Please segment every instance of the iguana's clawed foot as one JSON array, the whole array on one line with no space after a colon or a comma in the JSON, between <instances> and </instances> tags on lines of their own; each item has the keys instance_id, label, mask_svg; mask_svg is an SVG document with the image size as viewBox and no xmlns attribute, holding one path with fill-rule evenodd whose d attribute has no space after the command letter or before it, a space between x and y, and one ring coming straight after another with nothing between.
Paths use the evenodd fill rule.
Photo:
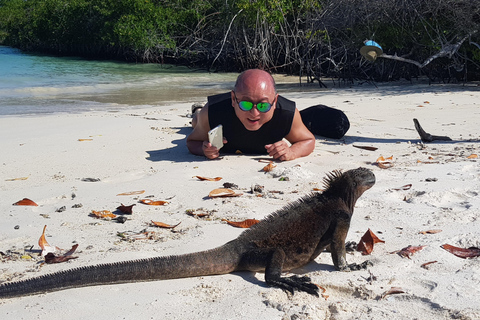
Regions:
<instances>
[{"instance_id":1,"label":"iguana's clawed foot","mask_svg":"<svg viewBox=\"0 0 480 320\"><path fill-rule=\"evenodd\" d=\"M271 279L267 281L268 285L280 288L293 294L295 290L302 291L306 292L313 295L318 296L319 287L312 283L310 277L306 276L298 277L300 276L292 276L290 277L280 277L276 279Z\"/></svg>"}]
</instances>

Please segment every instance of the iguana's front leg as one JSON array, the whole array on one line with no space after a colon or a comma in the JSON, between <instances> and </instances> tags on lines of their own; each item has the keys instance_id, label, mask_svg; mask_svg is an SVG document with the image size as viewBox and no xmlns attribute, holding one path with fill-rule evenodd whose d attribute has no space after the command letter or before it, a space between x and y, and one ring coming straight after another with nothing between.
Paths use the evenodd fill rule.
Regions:
<instances>
[{"instance_id":1,"label":"iguana's front leg","mask_svg":"<svg viewBox=\"0 0 480 320\"><path fill-rule=\"evenodd\" d=\"M347 264L346 257L346 253L345 242L347 234L349 229L350 223L350 215L346 212L342 211L336 215L337 219L337 223L332 239L330 247L333 263L336 269L340 271L351 271L355 270L366 269L368 265L373 265L370 261L367 260L360 264L353 263L351 264Z\"/></svg>"},{"instance_id":2,"label":"iguana's front leg","mask_svg":"<svg viewBox=\"0 0 480 320\"><path fill-rule=\"evenodd\" d=\"M299 277L299 276L282 277L281 274L283 270L283 266L285 259L285 252L279 248L269 248L267 249L256 249L249 252L243 256L242 263L246 269L254 270L261 265L265 268L265 280L268 285L280 288L294 294L295 290L307 292L318 297L319 288L311 282L310 277L306 276Z\"/></svg>"}]
</instances>

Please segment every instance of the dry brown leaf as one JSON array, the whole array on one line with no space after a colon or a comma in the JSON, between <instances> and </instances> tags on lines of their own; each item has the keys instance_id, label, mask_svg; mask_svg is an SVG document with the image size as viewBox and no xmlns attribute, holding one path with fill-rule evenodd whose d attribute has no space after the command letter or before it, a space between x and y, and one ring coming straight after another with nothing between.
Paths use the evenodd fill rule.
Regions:
<instances>
[{"instance_id":1,"label":"dry brown leaf","mask_svg":"<svg viewBox=\"0 0 480 320\"><path fill-rule=\"evenodd\" d=\"M477 159L478 157L478 155L476 154L471 154L471 155L466 158L469 159Z\"/></svg>"},{"instance_id":2,"label":"dry brown leaf","mask_svg":"<svg viewBox=\"0 0 480 320\"><path fill-rule=\"evenodd\" d=\"M157 227L163 228L172 229L179 225L182 222L179 222L179 223L175 225L171 225L163 223L164 222L159 222L151 220L152 224Z\"/></svg>"},{"instance_id":3,"label":"dry brown leaf","mask_svg":"<svg viewBox=\"0 0 480 320\"><path fill-rule=\"evenodd\" d=\"M267 165L263 167L263 171L265 172L269 172L273 170L276 166L277 165L273 165L273 161L270 161Z\"/></svg>"},{"instance_id":4,"label":"dry brown leaf","mask_svg":"<svg viewBox=\"0 0 480 320\"><path fill-rule=\"evenodd\" d=\"M427 246L412 246L410 245L400 250L390 252L391 254L396 253L402 257L406 257L410 259L411 259L410 256L426 247Z\"/></svg>"},{"instance_id":5,"label":"dry brown leaf","mask_svg":"<svg viewBox=\"0 0 480 320\"><path fill-rule=\"evenodd\" d=\"M431 229L433 230L428 230L419 232L419 234L435 234L443 231L440 229Z\"/></svg>"},{"instance_id":6,"label":"dry brown leaf","mask_svg":"<svg viewBox=\"0 0 480 320\"><path fill-rule=\"evenodd\" d=\"M391 289L387 291L382 294L381 299L385 298L387 296L392 294L396 294L405 293L405 292L402 288L398 287L391 287Z\"/></svg>"},{"instance_id":7,"label":"dry brown leaf","mask_svg":"<svg viewBox=\"0 0 480 320\"><path fill-rule=\"evenodd\" d=\"M13 205L18 206L39 206L35 202L27 198L25 198L21 200L13 204Z\"/></svg>"},{"instance_id":8,"label":"dry brown leaf","mask_svg":"<svg viewBox=\"0 0 480 320\"><path fill-rule=\"evenodd\" d=\"M228 224L235 227L240 228L249 228L254 225L260 222L259 220L253 219L247 219L243 221L236 222L227 220L228 219L222 219L223 222L224 220Z\"/></svg>"},{"instance_id":9,"label":"dry brown leaf","mask_svg":"<svg viewBox=\"0 0 480 320\"><path fill-rule=\"evenodd\" d=\"M395 188L390 189L396 191L405 190L409 190L412 186L412 184L408 184L401 187L397 188Z\"/></svg>"},{"instance_id":10,"label":"dry brown leaf","mask_svg":"<svg viewBox=\"0 0 480 320\"><path fill-rule=\"evenodd\" d=\"M142 190L138 191L134 191L128 192L117 194L117 196L121 196L136 195L142 194L146 191L145 190Z\"/></svg>"},{"instance_id":11,"label":"dry brown leaf","mask_svg":"<svg viewBox=\"0 0 480 320\"><path fill-rule=\"evenodd\" d=\"M116 215L111 212L112 211L106 210L98 211L92 210L91 213L91 215L97 218L99 218L109 220L117 217Z\"/></svg>"},{"instance_id":12,"label":"dry brown leaf","mask_svg":"<svg viewBox=\"0 0 480 320\"><path fill-rule=\"evenodd\" d=\"M138 202L148 205L161 206L167 204L169 203L167 201L163 201L159 200L160 201L155 201L148 199L142 199Z\"/></svg>"},{"instance_id":13,"label":"dry brown leaf","mask_svg":"<svg viewBox=\"0 0 480 320\"><path fill-rule=\"evenodd\" d=\"M209 178L207 177L197 176L193 176L202 181L218 181L222 179L222 177Z\"/></svg>"},{"instance_id":14,"label":"dry brown leaf","mask_svg":"<svg viewBox=\"0 0 480 320\"><path fill-rule=\"evenodd\" d=\"M133 206L134 206L137 204L133 204L129 206L124 206L122 203L121 206L117 207L116 209L123 213L128 214L132 214L133 212L132 213Z\"/></svg>"},{"instance_id":15,"label":"dry brown leaf","mask_svg":"<svg viewBox=\"0 0 480 320\"><path fill-rule=\"evenodd\" d=\"M365 146L353 145L353 147L366 150L371 151L375 151L379 148L370 146Z\"/></svg>"},{"instance_id":16,"label":"dry brown leaf","mask_svg":"<svg viewBox=\"0 0 480 320\"><path fill-rule=\"evenodd\" d=\"M432 261L424 263L420 266L423 268L428 270L429 269L429 265L435 263L437 263L437 261Z\"/></svg>"},{"instance_id":17,"label":"dry brown leaf","mask_svg":"<svg viewBox=\"0 0 480 320\"><path fill-rule=\"evenodd\" d=\"M211 198L222 197L234 197L242 195L241 193L235 193L235 191L231 189L227 188L220 188L212 190L209 194L210 199Z\"/></svg>"},{"instance_id":18,"label":"dry brown leaf","mask_svg":"<svg viewBox=\"0 0 480 320\"><path fill-rule=\"evenodd\" d=\"M72 246L72 247L68 252L62 255L58 256L51 252L45 255L45 263L49 264L65 262L69 260L79 258L76 256L70 256L74 253L78 246L78 244L76 244Z\"/></svg>"},{"instance_id":19,"label":"dry brown leaf","mask_svg":"<svg viewBox=\"0 0 480 320\"><path fill-rule=\"evenodd\" d=\"M387 169L393 167L393 155L385 159L383 156L381 156L379 157L374 164L375 164L379 167L383 169Z\"/></svg>"},{"instance_id":20,"label":"dry brown leaf","mask_svg":"<svg viewBox=\"0 0 480 320\"><path fill-rule=\"evenodd\" d=\"M458 257L463 258L463 259L476 257L480 256L480 248L476 247L464 248L457 247L447 244L441 245L441 249L442 248L453 254Z\"/></svg>"},{"instance_id":21,"label":"dry brown leaf","mask_svg":"<svg viewBox=\"0 0 480 320\"><path fill-rule=\"evenodd\" d=\"M384 243L386 242L382 240L377 237L371 230L372 229L368 229L367 231L362 237L359 242L357 246L357 251L361 251L363 255L369 255L373 250L374 244L377 243Z\"/></svg>"}]
</instances>

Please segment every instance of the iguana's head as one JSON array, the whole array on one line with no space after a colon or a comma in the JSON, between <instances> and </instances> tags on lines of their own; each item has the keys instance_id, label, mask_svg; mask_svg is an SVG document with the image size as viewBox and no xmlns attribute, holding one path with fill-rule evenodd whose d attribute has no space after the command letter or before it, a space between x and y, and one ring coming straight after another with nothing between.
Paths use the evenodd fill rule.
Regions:
<instances>
[{"instance_id":1,"label":"iguana's head","mask_svg":"<svg viewBox=\"0 0 480 320\"><path fill-rule=\"evenodd\" d=\"M328 174L324 181L326 189L330 195L341 197L348 200L348 202L353 201L352 205L354 205L356 201L364 192L372 187L375 183L375 176L372 171L366 168L359 167L359 168L350 170L343 172L339 170L336 170Z\"/></svg>"}]
</instances>

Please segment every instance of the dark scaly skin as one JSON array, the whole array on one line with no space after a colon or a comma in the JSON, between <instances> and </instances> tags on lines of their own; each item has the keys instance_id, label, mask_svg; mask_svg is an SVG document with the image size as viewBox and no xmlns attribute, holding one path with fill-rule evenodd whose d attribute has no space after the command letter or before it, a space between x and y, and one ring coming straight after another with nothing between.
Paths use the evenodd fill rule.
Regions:
<instances>
[{"instance_id":1,"label":"dark scaly skin","mask_svg":"<svg viewBox=\"0 0 480 320\"><path fill-rule=\"evenodd\" d=\"M310 282L310 278L306 276L281 277L282 272L301 267L313 260L326 248L330 247L333 263L336 269L342 271L356 270L366 266L367 261L361 265L346 263L345 241L356 201L363 193L375 184L375 175L365 167L344 172L334 171L324 179L326 190L322 193L311 194L283 207L244 232L237 238L217 248L211 250L176 256L160 257L114 263L96 265L71 269L25 280L0 285L0 298L7 298L30 295L86 286L180 278L231 273L235 271L246 271L265 272L265 280L268 285L281 288L292 293L296 290L303 291L318 296L318 287Z\"/></svg>"}]
</instances>

